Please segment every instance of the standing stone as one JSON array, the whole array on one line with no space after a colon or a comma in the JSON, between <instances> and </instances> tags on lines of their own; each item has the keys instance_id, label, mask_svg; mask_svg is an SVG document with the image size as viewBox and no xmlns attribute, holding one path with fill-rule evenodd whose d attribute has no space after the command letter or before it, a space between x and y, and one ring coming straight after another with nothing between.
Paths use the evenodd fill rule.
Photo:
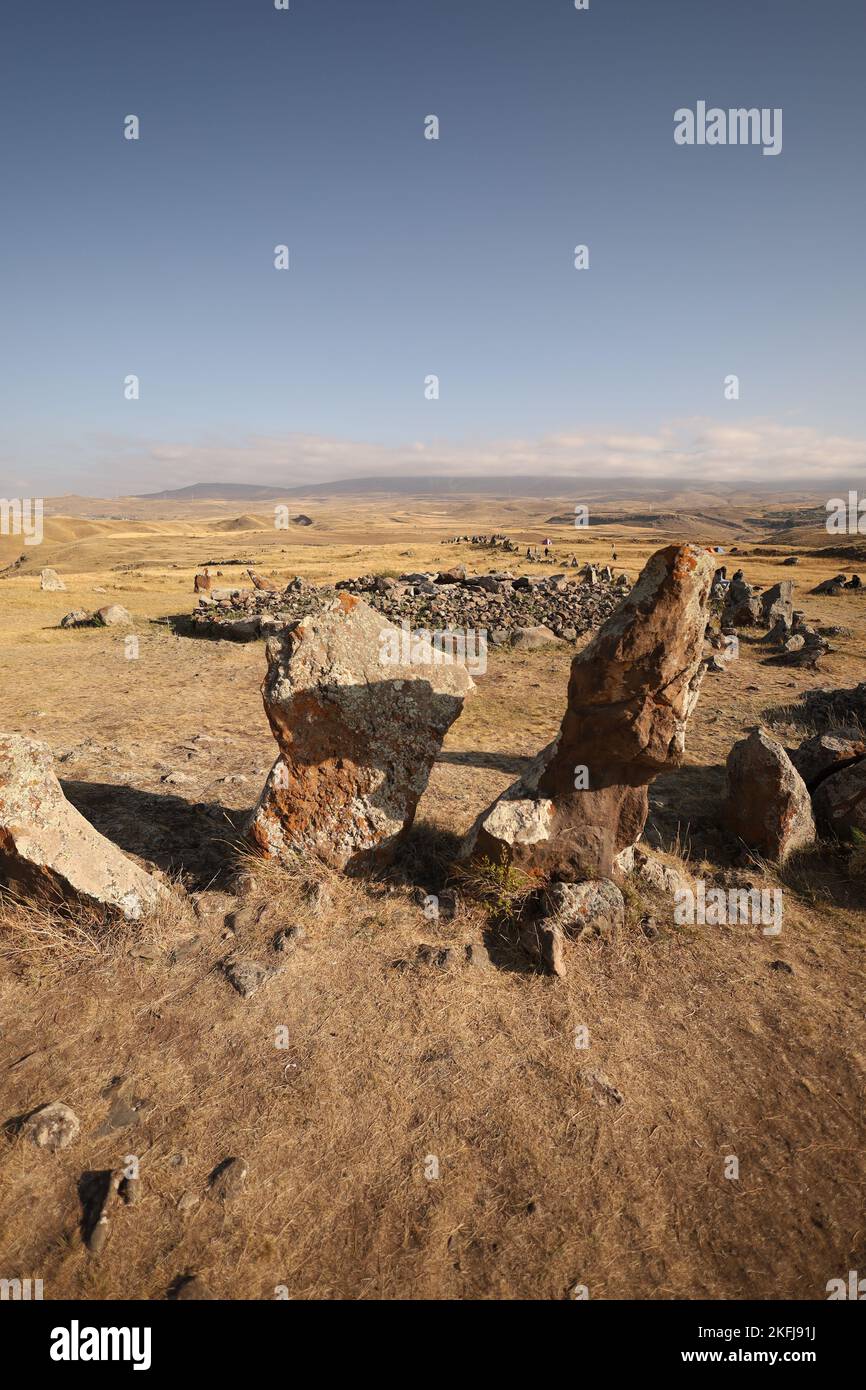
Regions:
<instances>
[{"instance_id":1,"label":"standing stone","mask_svg":"<svg viewBox=\"0 0 866 1390\"><path fill-rule=\"evenodd\" d=\"M66 585L55 570L51 568L44 568L41 572L41 581L40 586L42 591L66 591Z\"/></svg>"},{"instance_id":2,"label":"standing stone","mask_svg":"<svg viewBox=\"0 0 866 1390\"><path fill-rule=\"evenodd\" d=\"M732 747L727 760L728 796L727 817L731 830L748 846L774 861L783 862L792 852L813 842L815 838L815 826L808 789L782 745L761 729L756 729Z\"/></svg>"},{"instance_id":3,"label":"standing stone","mask_svg":"<svg viewBox=\"0 0 866 1390\"><path fill-rule=\"evenodd\" d=\"M137 920L168 891L95 830L66 800L53 768L53 757L47 745L16 735L0 735L0 885L22 896L41 891L51 897L76 898L100 907L117 908L129 920Z\"/></svg>"},{"instance_id":4,"label":"standing stone","mask_svg":"<svg viewBox=\"0 0 866 1390\"><path fill-rule=\"evenodd\" d=\"M572 661L566 710L557 740L541 752L530 770L478 818L463 846L463 856L513 864L556 880L572 881L613 877L616 856L639 839L648 815L648 786L659 772L682 762L686 722L696 702L703 673L702 651L714 565L711 555L695 546L669 546L652 555L635 585L586 649Z\"/></svg>"},{"instance_id":5,"label":"standing stone","mask_svg":"<svg viewBox=\"0 0 866 1390\"><path fill-rule=\"evenodd\" d=\"M341 869L361 862L368 853L388 853L412 819L443 739L474 685L464 665L433 649L427 633L402 631L358 598L344 592L332 605L293 624L267 643L269 667L262 689L265 710L280 751L249 824L250 839L267 855L313 852Z\"/></svg>"},{"instance_id":6,"label":"standing stone","mask_svg":"<svg viewBox=\"0 0 866 1390\"><path fill-rule=\"evenodd\" d=\"M793 621L793 598L794 582L787 579L772 586L760 595L763 622L769 627L773 627L780 619L789 624Z\"/></svg>"}]
</instances>

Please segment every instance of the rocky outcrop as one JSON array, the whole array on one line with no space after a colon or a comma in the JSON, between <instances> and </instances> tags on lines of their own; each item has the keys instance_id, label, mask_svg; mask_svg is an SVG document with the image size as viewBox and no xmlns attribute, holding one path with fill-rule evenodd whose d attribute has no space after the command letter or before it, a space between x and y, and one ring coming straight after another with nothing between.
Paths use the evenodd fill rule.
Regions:
<instances>
[{"instance_id":1,"label":"rocky outcrop","mask_svg":"<svg viewBox=\"0 0 866 1390\"><path fill-rule=\"evenodd\" d=\"M131 920L137 920L168 891L95 830L66 800L53 768L53 756L46 745L17 735L0 735L0 885L18 896L41 894L51 898L76 899L98 907L115 909Z\"/></svg>"},{"instance_id":2,"label":"rocky outcrop","mask_svg":"<svg viewBox=\"0 0 866 1390\"><path fill-rule=\"evenodd\" d=\"M465 668L448 652L437 652L430 644L402 642L403 635L360 599L344 593L323 612L308 616L268 641L268 670L262 689L265 710L280 751L251 820L248 833L256 846L267 855L313 852L338 867L358 867L371 855L388 853L411 821L445 733L461 711L465 695L475 687Z\"/></svg>"},{"instance_id":3,"label":"rocky outcrop","mask_svg":"<svg viewBox=\"0 0 866 1390\"><path fill-rule=\"evenodd\" d=\"M612 877L616 857L641 836L648 812L648 786L659 772L682 761L686 723L695 703L703 672L702 653L714 563L710 553L691 546L669 546L652 556L631 592L584 651L572 663L566 710L557 740L540 754L530 771L478 818L463 847L464 857L487 858L496 863L514 863L555 880L571 881Z\"/></svg>"},{"instance_id":4,"label":"rocky outcrop","mask_svg":"<svg viewBox=\"0 0 866 1390\"><path fill-rule=\"evenodd\" d=\"M809 793L805 783L782 746L762 729L756 729L734 745L727 760L728 798L726 810L729 827L747 846L774 861L783 862L794 851L813 843L816 832Z\"/></svg>"}]
</instances>

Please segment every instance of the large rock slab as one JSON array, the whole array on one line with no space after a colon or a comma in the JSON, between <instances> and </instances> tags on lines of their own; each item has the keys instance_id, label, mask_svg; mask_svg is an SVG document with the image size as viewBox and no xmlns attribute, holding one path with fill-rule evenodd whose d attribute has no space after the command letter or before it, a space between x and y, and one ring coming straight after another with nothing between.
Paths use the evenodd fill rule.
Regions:
<instances>
[{"instance_id":1,"label":"large rock slab","mask_svg":"<svg viewBox=\"0 0 866 1390\"><path fill-rule=\"evenodd\" d=\"M686 545L666 547L651 557L633 589L572 664L565 713L557 740L540 754L530 770L477 819L463 847L463 856L513 864L554 880L574 881L613 877L617 855L640 838L648 812L648 786L659 772L682 761L686 722L696 702L703 671L701 660L714 562L709 552Z\"/></svg>"},{"instance_id":2,"label":"large rock slab","mask_svg":"<svg viewBox=\"0 0 866 1390\"><path fill-rule=\"evenodd\" d=\"M359 867L370 854L386 855L411 821L445 734L461 711L465 696L475 687L464 665L435 650L420 631L407 635L357 597L344 593L322 612L306 616L267 642L269 669L262 688L265 710L280 751L251 819L248 835L267 856L310 851L338 867Z\"/></svg>"},{"instance_id":3,"label":"large rock slab","mask_svg":"<svg viewBox=\"0 0 866 1390\"><path fill-rule=\"evenodd\" d=\"M0 735L0 886L24 897L40 892L52 897L80 900L99 907L115 909L131 920L137 920L169 891L101 835L66 799L53 769L53 755L46 745L18 735Z\"/></svg>"},{"instance_id":4,"label":"large rock slab","mask_svg":"<svg viewBox=\"0 0 866 1390\"><path fill-rule=\"evenodd\" d=\"M813 842L816 835L809 790L782 745L762 729L756 729L732 747L727 760L728 798L726 810L729 827L748 846L773 861L783 862L792 852Z\"/></svg>"}]
</instances>

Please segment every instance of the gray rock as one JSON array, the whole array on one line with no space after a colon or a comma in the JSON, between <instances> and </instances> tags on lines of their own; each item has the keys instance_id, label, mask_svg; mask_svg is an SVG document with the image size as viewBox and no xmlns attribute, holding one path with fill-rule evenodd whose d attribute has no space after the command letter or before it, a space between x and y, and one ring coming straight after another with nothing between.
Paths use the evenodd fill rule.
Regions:
<instances>
[{"instance_id":1,"label":"gray rock","mask_svg":"<svg viewBox=\"0 0 866 1390\"><path fill-rule=\"evenodd\" d=\"M755 729L747 737L734 745L727 759L728 799L726 809L729 827L748 846L774 861L783 862L791 853L812 843L816 832L809 793L803 780L780 743L762 729Z\"/></svg>"},{"instance_id":2,"label":"gray rock","mask_svg":"<svg viewBox=\"0 0 866 1390\"><path fill-rule=\"evenodd\" d=\"M819 823L841 839L853 839L866 835L866 759L862 759L829 775L818 786L814 794L814 807Z\"/></svg>"},{"instance_id":3,"label":"gray rock","mask_svg":"<svg viewBox=\"0 0 866 1390\"><path fill-rule=\"evenodd\" d=\"M611 880L602 879L573 883L558 882L550 886L547 894L551 916L567 938L574 938L585 932L589 935L608 935L613 928L623 927L625 916L625 905L621 890Z\"/></svg>"},{"instance_id":4,"label":"gray rock","mask_svg":"<svg viewBox=\"0 0 866 1390\"><path fill-rule=\"evenodd\" d=\"M111 604L97 610L95 616L99 623L105 626L133 626L133 618L126 608L118 604Z\"/></svg>"},{"instance_id":5,"label":"gray rock","mask_svg":"<svg viewBox=\"0 0 866 1390\"><path fill-rule=\"evenodd\" d=\"M80 1131L80 1122L74 1111L63 1102L56 1101L43 1106L28 1117L22 1127L23 1134L39 1148L46 1149L50 1152L57 1152L70 1146L78 1136Z\"/></svg>"},{"instance_id":6,"label":"gray rock","mask_svg":"<svg viewBox=\"0 0 866 1390\"><path fill-rule=\"evenodd\" d=\"M222 1202L234 1201L242 1194L248 1173L248 1164L240 1157L228 1157L220 1163L211 1175L209 1182L211 1194Z\"/></svg>"}]
</instances>

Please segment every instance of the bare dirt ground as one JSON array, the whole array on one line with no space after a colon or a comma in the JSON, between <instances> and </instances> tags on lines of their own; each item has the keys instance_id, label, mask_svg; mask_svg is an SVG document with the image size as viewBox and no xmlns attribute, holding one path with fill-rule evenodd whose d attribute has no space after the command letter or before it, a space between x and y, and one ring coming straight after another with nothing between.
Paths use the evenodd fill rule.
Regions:
<instances>
[{"instance_id":1,"label":"bare dirt ground","mask_svg":"<svg viewBox=\"0 0 866 1390\"><path fill-rule=\"evenodd\" d=\"M866 1266L863 1205L866 889L837 854L814 852L779 878L765 866L748 865L753 881L784 888L784 932L775 940L754 926L677 928L670 903L629 891L627 927L612 940L573 942L565 981L536 975L485 906L464 896L454 921L427 922L412 887L435 891L446 881L454 839L556 731L562 714L571 649L490 653L488 671L446 740L396 876L367 884L325 876L326 907L312 907L307 882L258 863L234 933L221 908L238 829L275 755L260 696L264 647L181 638L157 620L192 607L192 575L202 562L249 559L266 572L318 580L466 563L471 570L539 568L509 555L440 543L454 532L503 530L527 545L554 534L558 552L616 564L632 577L664 541L714 537L629 527L578 533L546 525L555 503L413 505L400 498L389 513L379 502L330 504L306 531L214 530L213 517L128 522L52 520L21 571L0 581L0 729L43 738L55 751L66 794L108 837L201 893L197 914L106 933L82 919L65 929L7 905L0 948L0 1277L42 1277L47 1297L163 1298L192 1272L222 1298L563 1298L583 1284L592 1298L824 1298L827 1281ZM730 865L735 850L720 827L724 761L733 741L764 718L789 743L805 734L785 712L809 686L852 686L865 677L866 595L808 598L812 585L849 565L802 551L796 570L767 555L724 561L760 584L791 577L808 617L850 628L818 673L762 665L766 650L745 638L727 674L707 677L689 732L687 765L655 783L649 839L705 876ZM142 1200L116 1210L102 1256L86 1251L81 1228L87 1175L122 1166L132 1154L140 1161ZM308 933L284 970L249 1001L234 993L218 966L238 939L250 952L293 923ZM15 1118L59 1098L82 1119L78 1142L52 1156L17 1136ZM394 967L422 942L484 942L491 950L491 968ZM120 602L134 614L139 656L128 661L123 630L59 630L64 611ZM242 1196L222 1203L208 1184L215 1167L234 1154L250 1169ZM41 565L61 570L68 593L40 592ZM603 1075L623 1098L620 1103L587 1080L587 1069ZM220 562L226 583L240 581L243 569ZM649 940L639 923L649 912L659 931ZM739 1158L739 1180L725 1178L728 1156ZM577 1028L589 1029L589 1051L575 1047ZM5 540L0 566L21 551Z\"/></svg>"}]
</instances>

